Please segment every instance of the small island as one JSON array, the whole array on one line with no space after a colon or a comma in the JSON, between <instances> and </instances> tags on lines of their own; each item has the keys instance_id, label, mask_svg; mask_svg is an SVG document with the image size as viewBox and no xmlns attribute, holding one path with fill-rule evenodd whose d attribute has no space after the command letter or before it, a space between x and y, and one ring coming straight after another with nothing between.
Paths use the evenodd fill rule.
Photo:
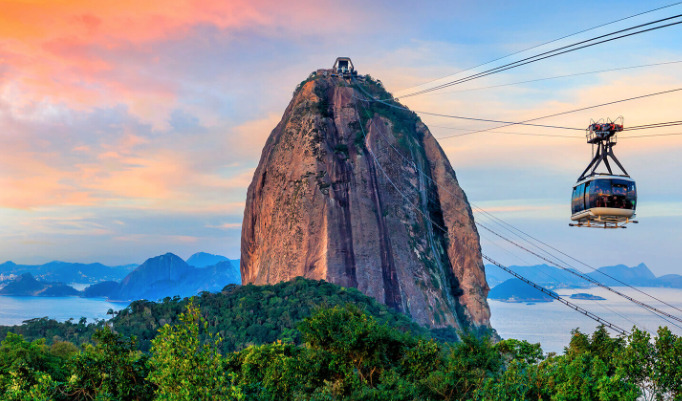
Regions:
<instances>
[{"instance_id":1,"label":"small island","mask_svg":"<svg viewBox=\"0 0 682 401\"><path fill-rule=\"evenodd\" d=\"M488 294L488 299L511 303L529 303L552 302L553 298L547 294L540 291L526 284L520 280L515 278L512 278L494 287Z\"/></svg>"},{"instance_id":2,"label":"small island","mask_svg":"<svg viewBox=\"0 0 682 401\"><path fill-rule=\"evenodd\" d=\"M57 282L40 282L34 278L31 273L24 273L0 288L0 295L19 296L39 296L56 297L79 296L80 292L69 286L63 283Z\"/></svg>"},{"instance_id":3,"label":"small island","mask_svg":"<svg viewBox=\"0 0 682 401\"><path fill-rule=\"evenodd\" d=\"M587 300L595 300L599 301L601 300L605 300L607 299L600 296L599 296L587 293L575 293L577 294L573 294L569 297L572 299Z\"/></svg>"}]
</instances>

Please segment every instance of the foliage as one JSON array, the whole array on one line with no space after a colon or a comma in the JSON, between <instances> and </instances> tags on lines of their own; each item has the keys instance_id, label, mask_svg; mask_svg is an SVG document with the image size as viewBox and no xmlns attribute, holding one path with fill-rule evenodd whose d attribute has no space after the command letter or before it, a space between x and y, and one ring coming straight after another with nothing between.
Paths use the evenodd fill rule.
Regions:
<instances>
[{"instance_id":1,"label":"foliage","mask_svg":"<svg viewBox=\"0 0 682 401\"><path fill-rule=\"evenodd\" d=\"M393 131L396 135L399 147L409 152L411 149L418 150L420 146L411 146L410 142L415 140L420 141L423 139L416 127L421 120L415 113L406 109L403 105L392 99L392 95L377 81L372 80L368 75L364 83L356 83L356 87L363 96L368 95L376 99L385 99L381 102L370 102L362 107L368 110L360 110L360 119L363 127L367 127L367 123L369 118L377 114L383 117L393 125Z\"/></svg>"},{"instance_id":2,"label":"foliage","mask_svg":"<svg viewBox=\"0 0 682 401\"><path fill-rule=\"evenodd\" d=\"M149 364L152 370L149 376L149 381L157 385L156 398L160 400L208 400L228 398L233 398L239 394L233 386L229 386L221 367L221 358L218 348L220 337L210 335L205 342L201 341L199 335L200 328L206 330L208 325L201 315L199 310L191 300L187 307L187 312L180 315L179 319L180 324L174 326L166 325L160 329L159 335L154 339Z\"/></svg>"},{"instance_id":3,"label":"foliage","mask_svg":"<svg viewBox=\"0 0 682 401\"><path fill-rule=\"evenodd\" d=\"M629 345L618 353L618 373L637 385L644 390L646 400L664 400L669 399L682 400L682 337L674 336L666 326L658 329L657 336L652 342L649 334L634 327L627 339Z\"/></svg>"},{"instance_id":4,"label":"foliage","mask_svg":"<svg viewBox=\"0 0 682 401\"><path fill-rule=\"evenodd\" d=\"M146 380L149 370L146 356L136 350L136 343L135 338L126 338L113 332L106 327L94 333L93 338L95 345L85 344L82 351L71 358L68 363L70 374L66 387L66 392L71 399L80 400L104 399L111 400L147 400L151 399L152 386Z\"/></svg>"},{"instance_id":5,"label":"foliage","mask_svg":"<svg viewBox=\"0 0 682 401\"><path fill-rule=\"evenodd\" d=\"M329 99L328 91L328 87L320 82L315 83L314 90L314 94L320 99L317 103L317 110L318 114L325 118L333 118L333 113Z\"/></svg>"},{"instance_id":6,"label":"foliage","mask_svg":"<svg viewBox=\"0 0 682 401\"><path fill-rule=\"evenodd\" d=\"M297 278L289 282L262 286L248 285L242 286L228 285L219 293L202 292L195 301L208 323L208 328L202 335L219 335L222 339L220 350L223 354L258 344L267 344L279 340L301 344L301 334L296 328L297 324L321 307L331 307L350 303L356 305L366 313L373 316L379 321L393 327L420 335L429 335L445 339L453 338L453 330L440 329L432 334L426 329L413 322L409 317L389 309L384 305L354 289L341 287L327 282ZM135 336L139 350L147 353L151 348L151 342L164 325L178 323L178 317L186 308L189 301L178 297L167 298L157 303L144 300L133 302L107 322L101 321L85 325L85 318L76 324L70 321L62 323L46 319L37 319L21 326L0 327L0 340L8 331L22 334L28 340L46 338L49 345L55 341L69 341L78 345L91 341L93 334L108 325L116 332L127 337Z\"/></svg>"},{"instance_id":7,"label":"foliage","mask_svg":"<svg viewBox=\"0 0 682 401\"><path fill-rule=\"evenodd\" d=\"M65 360L51 353L49 347L46 346L44 339L28 342L20 335L9 333L0 345L0 399L7 400L43 400L54 399L56 392L55 380L65 380L66 373L63 367Z\"/></svg>"},{"instance_id":8,"label":"foliage","mask_svg":"<svg viewBox=\"0 0 682 401\"><path fill-rule=\"evenodd\" d=\"M228 399L251 400L569 400L682 400L682 338L661 327L655 337L634 327L628 337L611 337L603 326L590 335L576 330L562 355L543 355L540 345L512 339L496 342L477 333L458 333L457 342L435 341L431 333L356 292L321 282L297 280L272 286L227 287L221 294L204 294L192 300L168 299L161 303L136 302L107 324L95 328L90 340L80 347L58 339L49 347L45 339L28 340L12 332L0 343L0 400L177 400ZM158 332L148 353L139 351L136 339L115 331L141 324L143 332L154 326ZM230 348L224 352L224 332L231 338Z\"/></svg>"},{"instance_id":9,"label":"foliage","mask_svg":"<svg viewBox=\"0 0 682 401\"><path fill-rule=\"evenodd\" d=\"M23 325L15 326L0 326L0 339L4 339L9 333L13 333L21 335L29 341L37 339L45 339L48 345L58 342L65 341L79 345L91 340L92 336L96 330L104 327L104 321L98 321L87 325L87 319L83 317L76 324L72 318L65 322L60 322L44 317L24 321Z\"/></svg>"}]
</instances>

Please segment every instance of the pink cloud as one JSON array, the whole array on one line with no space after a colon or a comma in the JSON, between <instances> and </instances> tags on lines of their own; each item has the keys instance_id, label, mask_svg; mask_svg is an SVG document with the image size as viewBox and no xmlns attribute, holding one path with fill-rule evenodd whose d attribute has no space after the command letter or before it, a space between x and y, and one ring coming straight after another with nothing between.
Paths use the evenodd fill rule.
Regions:
<instances>
[{"instance_id":1,"label":"pink cloud","mask_svg":"<svg viewBox=\"0 0 682 401\"><path fill-rule=\"evenodd\" d=\"M224 2L201 2L182 0L171 3L156 1L141 2L126 0L115 2L93 2L82 0L71 0L34 5L23 3L4 4L0 19L0 61L3 80L21 86L20 96L14 102L23 103L45 98L66 103L69 107L84 110L94 105L107 106L125 102L135 114L153 121L157 127L177 103L178 93L186 78L172 72L173 65L155 65L162 61L176 65L189 61L182 51L164 59L159 59L159 51L167 44L186 39L196 27L206 26L214 28L220 36L227 38L239 31L255 32L281 38L283 31L294 37L300 33L335 32L351 17L350 12L335 3L326 4L312 1L289 3L273 1L257 1L235 0ZM198 45L206 39L195 37ZM309 24L324 19L324 24ZM328 19L329 12L334 12L334 18Z\"/></svg>"}]
</instances>

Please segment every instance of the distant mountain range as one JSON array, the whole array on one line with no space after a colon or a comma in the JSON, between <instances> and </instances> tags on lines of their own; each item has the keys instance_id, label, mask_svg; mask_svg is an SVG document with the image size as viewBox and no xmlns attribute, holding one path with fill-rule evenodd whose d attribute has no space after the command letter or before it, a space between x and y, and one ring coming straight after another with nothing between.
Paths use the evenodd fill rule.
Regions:
<instances>
[{"instance_id":1,"label":"distant mountain range","mask_svg":"<svg viewBox=\"0 0 682 401\"><path fill-rule=\"evenodd\" d=\"M641 287L655 287L682 288L682 276L674 274L657 277L642 263L636 266L630 267L623 265L601 267L595 271L583 274L607 286L612 287L627 285ZM552 298L495 266L489 265L486 269L486 277L491 290L487 298L508 302L551 302ZM575 289L592 288L597 286L583 279L556 267L543 264L532 266L510 266L511 269L526 278L550 290L563 289ZM599 297L588 294L580 294L576 299L598 300Z\"/></svg>"},{"instance_id":2,"label":"distant mountain range","mask_svg":"<svg viewBox=\"0 0 682 401\"><path fill-rule=\"evenodd\" d=\"M186 262L176 255L170 253L149 259L137 267L130 269L118 280L106 280L111 277L113 269L123 270L123 267L109 267L99 264L84 265L55 262L38 266L23 266L18 269L16 264L9 262L0 265L6 269L0 271L6 277L14 275L0 284L0 295L29 296L69 296L104 297L113 300L128 301L142 299L154 300L176 296L185 297L195 295L203 291L217 292L229 284L241 284L241 278L238 262L234 263L224 256L202 253L193 254ZM96 282L80 292L61 282L54 282L47 280L54 277L67 278L81 277L78 281L72 280L68 282ZM35 278L32 272L22 272L28 268L41 274ZM47 270L46 266L53 266L59 270L55 271ZM67 265L78 271L69 271ZM101 268L103 272L98 272L97 267ZM88 271L82 268L88 265Z\"/></svg>"},{"instance_id":3,"label":"distant mountain range","mask_svg":"<svg viewBox=\"0 0 682 401\"><path fill-rule=\"evenodd\" d=\"M99 296L104 296L113 300L129 300L144 299L153 300L176 295L183 297L194 295L202 291L209 291L214 292L222 290L227 284L241 284L240 270L232 264L227 258L211 266L199 268L190 265L171 252L157 257L149 259L125 277L118 286L112 286L108 293L102 294L102 284L98 285Z\"/></svg>"},{"instance_id":4,"label":"distant mountain range","mask_svg":"<svg viewBox=\"0 0 682 401\"><path fill-rule=\"evenodd\" d=\"M624 284L641 287L655 287L682 288L682 275L670 274L658 277L653 274L643 262L638 265L631 267L624 265L606 266L583 274L607 286L623 286ZM576 276L556 267L544 264L532 266L510 266L511 269L528 279L549 289L572 288L590 288L594 285ZM514 276L492 265L486 265L486 277L491 289Z\"/></svg>"},{"instance_id":5,"label":"distant mountain range","mask_svg":"<svg viewBox=\"0 0 682 401\"><path fill-rule=\"evenodd\" d=\"M22 265L16 264L11 261L0 264L0 272L3 276L16 275L21 275L25 273L29 273L36 278L43 281L86 284L99 282L109 280L120 281L138 265L133 264L118 266L108 266L98 263L84 264L55 261L40 265Z\"/></svg>"}]
</instances>

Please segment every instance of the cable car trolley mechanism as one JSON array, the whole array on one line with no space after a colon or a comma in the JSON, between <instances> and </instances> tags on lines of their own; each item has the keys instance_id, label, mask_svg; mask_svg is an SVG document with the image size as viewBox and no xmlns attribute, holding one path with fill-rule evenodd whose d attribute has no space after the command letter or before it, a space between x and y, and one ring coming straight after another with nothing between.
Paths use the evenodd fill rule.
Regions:
<instances>
[{"instance_id":1,"label":"cable car trolley mechanism","mask_svg":"<svg viewBox=\"0 0 682 401\"><path fill-rule=\"evenodd\" d=\"M602 119L596 122L592 120L586 131L587 142L597 147L592 160L580 176L573 187L572 200L572 213L570 226L608 228L625 228L626 223L638 223L634 220L637 198L635 181L630 177L613 152L613 148L617 143L617 133L623 131L623 117L619 117L614 122L609 119L604 123ZM596 173L597 167L603 163L609 173ZM614 174L609 158L613 161L622 174Z\"/></svg>"}]
</instances>

